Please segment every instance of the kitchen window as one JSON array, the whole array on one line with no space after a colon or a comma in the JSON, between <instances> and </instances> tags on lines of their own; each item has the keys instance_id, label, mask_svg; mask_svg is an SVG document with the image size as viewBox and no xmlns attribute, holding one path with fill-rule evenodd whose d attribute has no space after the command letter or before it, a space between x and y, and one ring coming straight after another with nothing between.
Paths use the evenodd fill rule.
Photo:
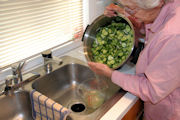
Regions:
<instances>
[{"instance_id":1,"label":"kitchen window","mask_svg":"<svg viewBox=\"0 0 180 120\"><path fill-rule=\"evenodd\" d=\"M4 67L15 62L31 57L40 53L45 50L53 48L68 42L73 41L78 38L81 34L83 30L84 19L83 18L84 14L83 10L84 6L83 0L0 0L0 68Z\"/></svg>"}]
</instances>

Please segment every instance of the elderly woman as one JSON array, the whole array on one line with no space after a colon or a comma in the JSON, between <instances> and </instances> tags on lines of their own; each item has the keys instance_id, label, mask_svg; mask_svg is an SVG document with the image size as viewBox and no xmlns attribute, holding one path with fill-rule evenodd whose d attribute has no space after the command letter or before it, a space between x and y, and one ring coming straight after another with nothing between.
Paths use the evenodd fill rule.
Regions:
<instances>
[{"instance_id":1,"label":"elderly woman","mask_svg":"<svg viewBox=\"0 0 180 120\"><path fill-rule=\"evenodd\" d=\"M180 17L180 0L123 0L118 0L126 7L121 8L116 5L112 4L106 7L104 14L109 17L116 16L118 12L125 14L132 22L137 29L138 30L144 28L145 34L146 35L145 42L145 47L141 53L138 59L136 66L136 75L125 74L118 71L110 69L108 66L100 63L89 62L88 64L92 70L98 74L106 76L111 78L112 82L118 85L125 90L128 91L137 96L144 101L144 119L149 120L180 120L180 52L180 23L179 25Z\"/></svg>"}]
</instances>

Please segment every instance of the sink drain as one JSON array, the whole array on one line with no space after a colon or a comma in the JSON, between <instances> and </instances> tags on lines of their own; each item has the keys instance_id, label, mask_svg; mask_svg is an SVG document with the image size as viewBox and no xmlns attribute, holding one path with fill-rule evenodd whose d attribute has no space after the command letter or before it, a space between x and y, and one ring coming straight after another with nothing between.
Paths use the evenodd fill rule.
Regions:
<instances>
[{"instance_id":1,"label":"sink drain","mask_svg":"<svg viewBox=\"0 0 180 120\"><path fill-rule=\"evenodd\" d=\"M76 103L71 106L71 110L74 112L81 112L85 110L85 105L81 103Z\"/></svg>"}]
</instances>

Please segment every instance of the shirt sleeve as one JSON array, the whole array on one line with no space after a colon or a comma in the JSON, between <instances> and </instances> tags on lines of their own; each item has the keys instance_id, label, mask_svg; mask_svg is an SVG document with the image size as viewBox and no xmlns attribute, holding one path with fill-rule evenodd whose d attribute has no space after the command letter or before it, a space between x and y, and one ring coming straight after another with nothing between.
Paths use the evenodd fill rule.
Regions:
<instances>
[{"instance_id":1,"label":"shirt sleeve","mask_svg":"<svg viewBox=\"0 0 180 120\"><path fill-rule=\"evenodd\" d=\"M158 47L159 51L157 53L148 66L144 74L131 75L127 74L121 73L118 71L114 71L111 78L113 82L121 87L125 90L126 90L139 97L144 101L148 101L153 103L157 103L168 95L174 90L179 87L180 87L180 59L180 53L179 55L180 49L180 37L178 36L169 37L172 38L165 42L166 43L156 45L154 48Z\"/></svg>"}]
</instances>

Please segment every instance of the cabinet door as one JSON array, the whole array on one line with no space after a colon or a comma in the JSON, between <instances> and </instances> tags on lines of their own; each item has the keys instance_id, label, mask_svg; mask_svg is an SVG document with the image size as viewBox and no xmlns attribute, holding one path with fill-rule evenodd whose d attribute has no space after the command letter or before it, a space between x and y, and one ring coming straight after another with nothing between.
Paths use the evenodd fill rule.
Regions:
<instances>
[{"instance_id":1,"label":"cabinet door","mask_svg":"<svg viewBox=\"0 0 180 120\"><path fill-rule=\"evenodd\" d=\"M140 99L138 100L137 101L133 106L122 119L123 120L140 120L143 119L139 117L142 115L143 111L143 103Z\"/></svg>"}]
</instances>

